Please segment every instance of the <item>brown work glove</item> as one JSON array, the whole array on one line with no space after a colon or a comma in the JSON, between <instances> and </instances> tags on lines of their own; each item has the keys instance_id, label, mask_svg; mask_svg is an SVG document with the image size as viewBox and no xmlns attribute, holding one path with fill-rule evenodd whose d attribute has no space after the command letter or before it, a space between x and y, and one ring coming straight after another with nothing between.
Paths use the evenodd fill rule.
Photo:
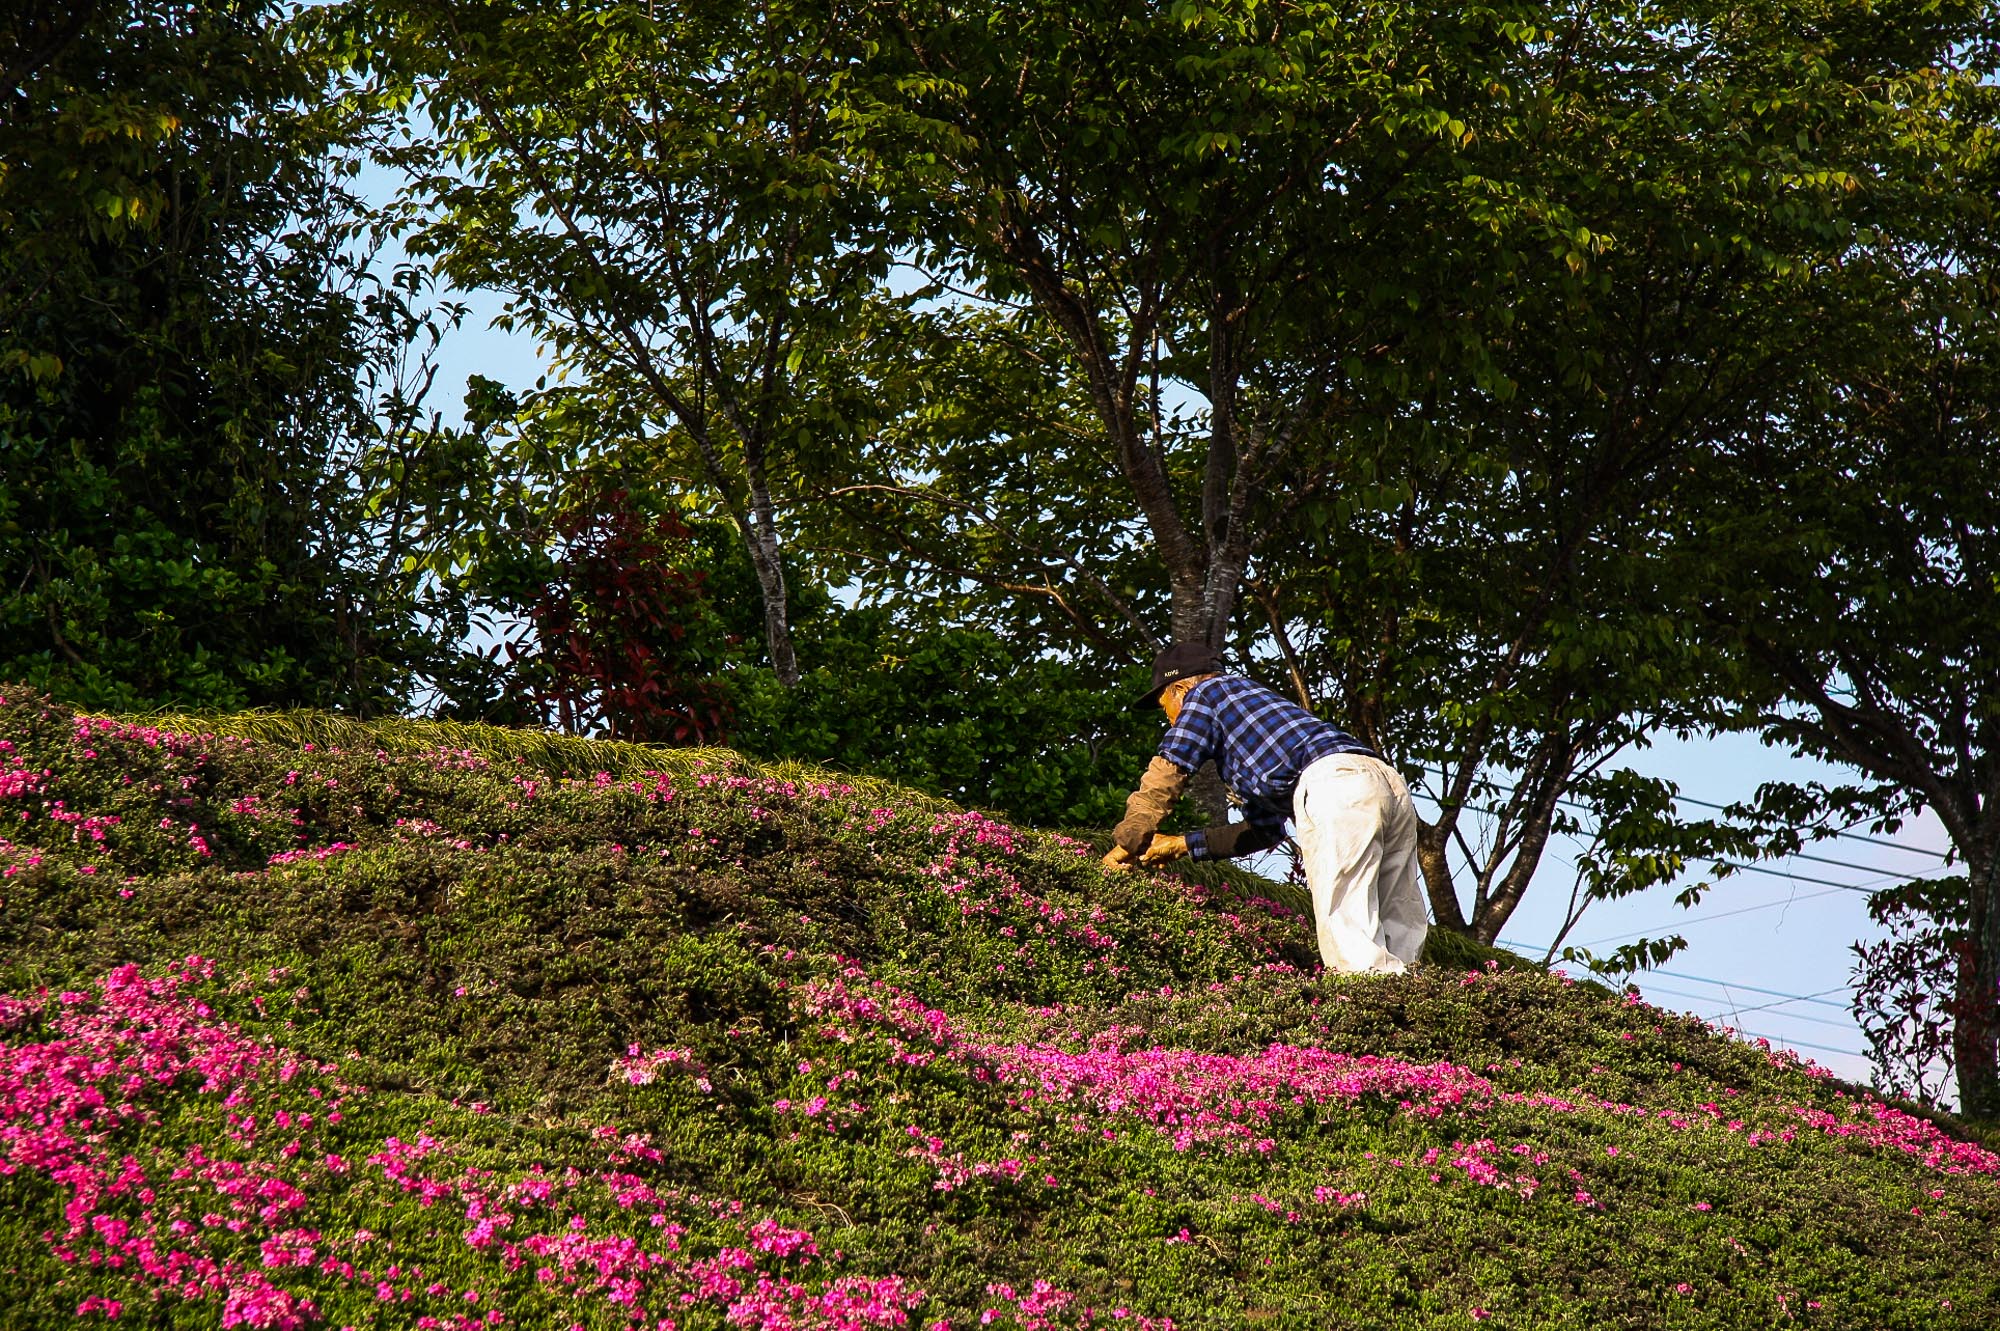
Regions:
<instances>
[{"instance_id":1,"label":"brown work glove","mask_svg":"<svg viewBox=\"0 0 2000 1331\"><path fill-rule=\"evenodd\" d=\"M1143 853L1158 827L1177 799L1188 777L1171 762L1162 756L1154 756L1142 777L1139 789L1128 797L1125 816L1114 829L1114 841L1130 856L1136 857Z\"/></svg>"}]
</instances>

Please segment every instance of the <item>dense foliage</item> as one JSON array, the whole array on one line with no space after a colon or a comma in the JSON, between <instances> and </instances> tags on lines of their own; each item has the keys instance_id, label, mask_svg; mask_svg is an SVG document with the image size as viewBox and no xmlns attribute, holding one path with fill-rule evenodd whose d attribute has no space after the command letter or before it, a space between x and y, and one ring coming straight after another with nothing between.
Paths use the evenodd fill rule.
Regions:
<instances>
[{"instance_id":1,"label":"dense foliage","mask_svg":"<svg viewBox=\"0 0 2000 1331\"><path fill-rule=\"evenodd\" d=\"M0 671L100 706L321 704L386 710L404 697L411 668L440 654L418 620L403 570L367 537L383 496L355 493L362 437L375 433L378 390L419 324L402 292L366 262L338 156L339 124L310 111L314 79L281 30L279 4L128 0L100 5L10 7L0 26L8 82L0 111Z\"/></svg>"},{"instance_id":2,"label":"dense foliage","mask_svg":"<svg viewBox=\"0 0 2000 1331\"><path fill-rule=\"evenodd\" d=\"M555 516L559 540L537 584L518 603L527 624L520 638L503 646L509 692L482 710L497 719L553 724L568 732L677 744L728 744L751 755L805 760L872 775L1041 826L1107 825L1118 818L1126 792L1157 737L1159 718L1130 706L1143 676L1045 658L1023 659L1018 647L996 632L954 627L907 634L880 608L842 605L811 584L795 591L787 615L799 649L800 677L787 689L767 662L754 570L723 525L644 513L626 491L597 490Z\"/></svg>"},{"instance_id":3,"label":"dense foliage","mask_svg":"<svg viewBox=\"0 0 2000 1331\"><path fill-rule=\"evenodd\" d=\"M0 1326L83 1317L155 1326L1053 1327L1290 1325L1600 1327L1987 1327L1999 1311L2000 1156L1771 1051L1562 977L1460 962L1389 980L1315 974L1303 924L1273 884L1102 875L1085 847L881 786L695 752L403 724L334 726L347 746L193 733L84 716L11 688L0 705L0 989L0 1153ZM244 716L213 728L299 736L316 722Z\"/></svg>"},{"instance_id":4,"label":"dense foliage","mask_svg":"<svg viewBox=\"0 0 2000 1331\"><path fill-rule=\"evenodd\" d=\"M2000 272L1991 134L1962 131L1923 142L1910 175L1933 168L1988 182L1979 191L1922 191L1900 234L1888 233L1854 259L1847 297L1867 312L1848 328L1847 375L1812 386L1826 410L1801 403L1810 423L1745 448L1742 466L1711 471L1692 519L1732 547L1742 578L1711 589L1699 619L1741 664L1734 699L1744 719L1772 740L1848 770L1848 779L1822 784L1779 783L1759 792L1769 822L1818 829L1864 821L1889 828L1918 811L1930 811L1948 836L1957 873L1883 894L1876 918L1897 921L1898 945L1863 953L1857 1007L1884 1069L1915 1056L1920 1064L1939 1035L1947 1037L1962 1108L1986 1118L2000 1116L2000 675L1991 667L2000 650L2000 456L1992 442L2000 400ZM1950 995L1920 1014L1892 995L1948 974ZM1773 523L1751 511L1772 489L1777 476L1788 521ZM1990 83L1964 95L1989 109L2000 94ZM1878 1008L1885 1003L1905 1010L1907 1037Z\"/></svg>"},{"instance_id":5,"label":"dense foliage","mask_svg":"<svg viewBox=\"0 0 2000 1331\"><path fill-rule=\"evenodd\" d=\"M1122 815L1124 801L1159 737L1160 718L1136 713L1130 705L1141 684L1131 671L1108 673L1087 663L1024 658L1019 644L998 634L969 628L901 633L883 612L840 612L808 646L806 671L795 689L776 689L758 672L737 671L742 701L732 742L749 753L821 762L843 771L864 772L1042 827L1108 827Z\"/></svg>"}]
</instances>

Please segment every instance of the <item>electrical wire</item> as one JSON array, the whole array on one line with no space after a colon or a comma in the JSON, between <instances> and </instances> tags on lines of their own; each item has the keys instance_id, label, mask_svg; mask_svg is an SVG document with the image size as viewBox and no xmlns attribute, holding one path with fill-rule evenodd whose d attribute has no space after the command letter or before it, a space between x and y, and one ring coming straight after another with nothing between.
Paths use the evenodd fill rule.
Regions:
<instances>
[{"instance_id":1,"label":"electrical wire","mask_svg":"<svg viewBox=\"0 0 2000 1331\"><path fill-rule=\"evenodd\" d=\"M1724 988L1731 988L1790 1001L1812 1003L1845 1011L1849 1005L1824 998L1822 994L1846 991L1847 986L1821 991L1821 994L1804 995L1676 971L1671 971L1661 968L1639 972L1646 975L1656 975ZM1528 949L1526 944L1503 938L1496 941L1501 945L1525 953Z\"/></svg>"},{"instance_id":2,"label":"electrical wire","mask_svg":"<svg viewBox=\"0 0 2000 1331\"><path fill-rule=\"evenodd\" d=\"M1913 881L1925 878L1924 874L1885 871L1879 866L1870 866L1811 854L1801 851L1780 858L1795 858L1876 875L1883 881ZM1757 873L1859 892L1871 892L1871 889L1749 864L1717 861L1718 866L1726 865L1739 871ZM1949 858L1948 853L1908 845L1890 840L1842 831L1835 836L1945 860ZM1707 808L1726 811L1729 806L1677 794L1674 800ZM1573 799L1561 798L1555 802L1570 808L1593 811L1590 805ZM1462 806L1492 816L1499 816L1502 811L1488 806ZM1518 788L1503 782L1490 781L1491 788L1511 794Z\"/></svg>"},{"instance_id":3,"label":"electrical wire","mask_svg":"<svg viewBox=\"0 0 2000 1331\"><path fill-rule=\"evenodd\" d=\"M1772 1010L1799 1001L1811 1001L1823 995L1847 991L1845 985L1822 991L1818 995L1807 996L1803 999L1785 999L1744 1007L1734 1007L1732 1010L1739 1015L1743 1013ZM1793 1017L1800 1017L1802 1014L1778 1013L1774 1015Z\"/></svg>"},{"instance_id":4,"label":"electrical wire","mask_svg":"<svg viewBox=\"0 0 2000 1331\"><path fill-rule=\"evenodd\" d=\"M1854 1023L1816 1017L1802 1013L1774 1012L1773 1015L1792 1021L1797 1021L1851 1031L1855 1029ZM1662 986L1645 986L1646 994L1660 993L1693 1000L1712 1006L1718 1006L1718 1000L1711 997ZM1726 1014L1733 1020L1740 1017L1744 1012L1769 1010L1771 1005L1762 1005L1750 1008L1741 1008L1730 1005Z\"/></svg>"},{"instance_id":5,"label":"electrical wire","mask_svg":"<svg viewBox=\"0 0 2000 1331\"><path fill-rule=\"evenodd\" d=\"M1793 851L1785 854L1779 858L1804 860L1839 867L1860 869L1865 867L1855 865L1850 862L1815 855L1800 851ZM1920 877L1921 875L1905 874L1895 871L1881 870L1881 866L1869 866L1881 871L1894 873L1899 877L1907 878ZM1894 847L1900 849L1910 849L1914 853L1939 854L1920 848ZM1868 839L1879 845L1890 845L1894 844Z\"/></svg>"},{"instance_id":6,"label":"electrical wire","mask_svg":"<svg viewBox=\"0 0 2000 1331\"><path fill-rule=\"evenodd\" d=\"M1803 860L1871 875L1868 884L1843 882L1762 865L1717 861L1715 866L1817 886L1825 890L1779 902L1770 902L1686 921L1700 923L1821 898L1841 892L1872 896L1882 885L1921 880L1926 874L1900 872L1800 851L1780 858ZM1735 1015L1766 1010L1785 1019L1855 1031L1853 1020L1842 1022L1795 1012L1781 1014L1773 1010L1802 1002L1848 1012L1848 1004L1830 1001L1822 995L1842 992L1845 986L1806 996L1681 972L1650 970L1645 973L1771 997L1775 1001L1744 1008L1731 1006ZM1865 1051L1733 1028L1738 1036L1769 1041L1776 1045L1857 1058L1870 1057ZM1832 833L1834 837L1949 861L1949 853L1843 830ZM1689 999L1712 1008L1730 1000L1652 985L1652 991ZM1675 801L1726 812L1730 806L1676 794ZM1546 951L1501 938L1501 945L1541 955ZM1644 936L1648 931L1639 931L1596 941L1603 943ZM1498 817L1502 811L1486 806L1465 806L1470 810ZM1564 798L1558 803L1588 811L1591 806ZM1492 781L1493 788L1512 794L1515 787Z\"/></svg>"},{"instance_id":7,"label":"electrical wire","mask_svg":"<svg viewBox=\"0 0 2000 1331\"><path fill-rule=\"evenodd\" d=\"M1806 1049L1864 1059L1869 1057L1868 1052L1775 1036L1735 1028L1735 1034L1739 1036L1767 1040L1777 1047L1800 1049Z\"/></svg>"},{"instance_id":8,"label":"electrical wire","mask_svg":"<svg viewBox=\"0 0 2000 1331\"><path fill-rule=\"evenodd\" d=\"M1577 946L1593 947L1647 936L1663 929L1674 929L1696 924L1704 924L1759 911L1779 908L1836 895L1836 889L1828 889L1799 896L1697 917L1620 934L1586 941Z\"/></svg>"},{"instance_id":9,"label":"electrical wire","mask_svg":"<svg viewBox=\"0 0 2000 1331\"><path fill-rule=\"evenodd\" d=\"M1950 859L1949 852L1938 851L1888 839L1861 834L1845 830L1840 830L1831 834L1835 837L1933 857L1941 860ZM1678 802L1690 803L1702 807L1727 812L1731 806L1698 799L1693 797L1676 794L1673 798Z\"/></svg>"},{"instance_id":10,"label":"electrical wire","mask_svg":"<svg viewBox=\"0 0 2000 1331\"><path fill-rule=\"evenodd\" d=\"M1748 985L1685 973L1660 969L1649 973L1663 975L1673 978L1720 987L1734 988L1767 996L1798 1001L1812 1002L1820 1005L1847 1010L1848 1004L1837 1003L1815 995L1800 995L1788 992ZM1839 992L1839 990L1830 990L1822 992Z\"/></svg>"},{"instance_id":11,"label":"electrical wire","mask_svg":"<svg viewBox=\"0 0 2000 1331\"><path fill-rule=\"evenodd\" d=\"M1792 873L1787 870L1769 868L1765 866L1718 860L1714 862L1718 868L1727 867L1735 871L1752 873L1872 895L1876 888ZM1817 859L1821 862L1876 875L1874 882L1878 884L1922 880L1926 875L1883 872L1878 866L1866 866L1816 857L1805 857ZM1497 817L1503 814L1502 810L1486 805L1468 805L1460 806L1469 811Z\"/></svg>"},{"instance_id":12,"label":"electrical wire","mask_svg":"<svg viewBox=\"0 0 2000 1331\"><path fill-rule=\"evenodd\" d=\"M1656 932L1712 922L1759 911L1783 908L1835 895L1838 890L1854 890L1854 888L1832 888L1778 900L1656 925L1615 935L1585 941L1576 945L1588 948L1647 936Z\"/></svg>"},{"instance_id":13,"label":"electrical wire","mask_svg":"<svg viewBox=\"0 0 2000 1331\"><path fill-rule=\"evenodd\" d=\"M1733 1024L1733 1019L1747 1012L1766 1011L1778 1004L1772 1004L1738 1009L1712 1017L1703 1013L1693 1014L1716 1024L1727 1025L1739 1036L1768 1040L1781 1047L1801 1048L1859 1058L1869 1058L1868 1052L1776 1035L1745 1030ZM1844 1023L1797 1013L1772 1013L1787 1019L1853 1031L1857 1028L1850 1022ZM1719 1006L1719 999L1654 985L1648 992L1665 993L1703 1003L1709 1006ZM1784 998L1783 1002L1821 1002L1817 995L1791 995ZM1827 1006L1844 1007L1844 1005L1828 1003ZM1724 984L1718 981L1701 981L1707 983ZM1732 986L1748 989L1752 986Z\"/></svg>"},{"instance_id":14,"label":"electrical wire","mask_svg":"<svg viewBox=\"0 0 2000 1331\"><path fill-rule=\"evenodd\" d=\"M1780 878L1797 883L1805 883L1872 896L1877 889L1862 885L1843 883L1807 875L1793 874L1788 871L1747 864L1739 864L1717 861L1718 867L1728 867L1734 871L1751 873ZM1923 875L1878 875L1877 883L1912 881L1919 879ZM1864 872L1870 871L1863 866L1843 865Z\"/></svg>"}]
</instances>

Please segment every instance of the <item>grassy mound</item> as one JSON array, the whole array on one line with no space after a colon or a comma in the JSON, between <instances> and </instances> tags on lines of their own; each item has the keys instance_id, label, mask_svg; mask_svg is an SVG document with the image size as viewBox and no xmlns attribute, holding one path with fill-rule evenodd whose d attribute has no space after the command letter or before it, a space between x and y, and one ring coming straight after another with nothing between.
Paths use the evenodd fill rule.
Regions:
<instances>
[{"instance_id":1,"label":"grassy mound","mask_svg":"<svg viewBox=\"0 0 2000 1331\"><path fill-rule=\"evenodd\" d=\"M751 767L732 756L284 716L146 724L81 717L5 689L0 741L0 1327L86 1320L178 1327L1241 1327L1990 1327L2000 1321L2000 1158L1778 1053L1560 977L1454 961L1391 980L1319 975L1295 897L1244 876L1106 876L1084 844L822 772Z\"/></svg>"}]
</instances>

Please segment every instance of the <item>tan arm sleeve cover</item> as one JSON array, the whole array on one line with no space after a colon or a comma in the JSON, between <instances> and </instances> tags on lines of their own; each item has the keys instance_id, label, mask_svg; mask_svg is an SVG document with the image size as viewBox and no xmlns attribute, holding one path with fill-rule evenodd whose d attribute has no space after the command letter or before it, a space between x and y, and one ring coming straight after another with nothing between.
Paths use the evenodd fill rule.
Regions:
<instances>
[{"instance_id":1,"label":"tan arm sleeve cover","mask_svg":"<svg viewBox=\"0 0 2000 1331\"><path fill-rule=\"evenodd\" d=\"M1114 831L1115 842L1133 856L1142 853L1161 822L1172 808L1188 778L1168 759L1155 755L1143 775L1138 789L1128 797L1125 815Z\"/></svg>"}]
</instances>

